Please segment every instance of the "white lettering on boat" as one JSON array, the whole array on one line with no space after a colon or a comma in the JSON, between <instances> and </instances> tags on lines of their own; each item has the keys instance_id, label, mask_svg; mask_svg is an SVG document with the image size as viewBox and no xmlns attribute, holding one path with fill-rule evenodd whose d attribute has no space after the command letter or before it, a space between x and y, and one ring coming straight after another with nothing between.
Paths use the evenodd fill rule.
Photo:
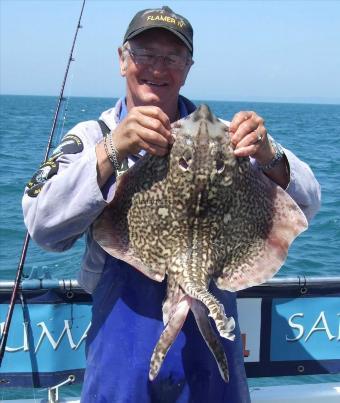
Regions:
<instances>
[{"instance_id":1,"label":"white lettering on boat","mask_svg":"<svg viewBox=\"0 0 340 403\"><path fill-rule=\"evenodd\" d=\"M30 350L29 349L28 338L28 329L27 331L28 324L29 323L25 322L23 323L22 324L24 329L23 332L23 345L18 347L8 347L10 346L6 345L6 351L9 352L26 351ZM0 325L0 330L1 338L3 333L5 322L2 322Z\"/></svg>"},{"instance_id":2,"label":"white lettering on boat","mask_svg":"<svg viewBox=\"0 0 340 403\"><path fill-rule=\"evenodd\" d=\"M316 332L324 332L330 342L336 338L338 342L340 339L340 321L339 319L338 331L337 335L332 334L331 330L329 326L329 317L327 321L327 318L325 314L325 311L321 311L308 332L305 338L304 337L304 342L310 339L312 335ZM304 318L304 313L298 312L300 313L295 313L288 318L288 323L291 328L295 329L299 332L295 337L291 338L286 335L286 341L292 342L300 340L306 333L307 329L302 323L296 323L294 319L300 318ZM340 313L337 313L337 316L340 320Z\"/></svg>"},{"instance_id":3,"label":"white lettering on boat","mask_svg":"<svg viewBox=\"0 0 340 403\"><path fill-rule=\"evenodd\" d=\"M77 350L85 339L86 339L88 331L90 327L91 323L89 323L82 335L77 343L74 340L72 333L72 325L70 325L70 320L64 320L64 326L57 340L51 335L55 333L55 328L51 333L44 321L36 324L41 330L40 336L33 352L37 353L44 340L47 339L51 345L54 350L57 350L66 333L69 345L72 350ZM11 347L7 344L6 348L6 352L17 352L22 351L26 352L29 351L29 339L28 335L31 331L28 327L28 323L24 322L23 325L23 342L22 346ZM3 334L4 322L0 323L0 329L1 335Z\"/></svg>"},{"instance_id":4,"label":"white lettering on boat","mask_svg":"<svg viewBox=\"0 0 340 403\"><path fill-rule=\"evenodd\" d=\"M286 341L296 341L300 339L303 335L304 333L304 329L303 325L296 323L292 322L295 317L304 317L304 314L302 313L296 313L289 317L288 322L289 326L294 329L298 329L299 333L298 334L295 338L289 338L286 334Z\"/></svg>"}]
</instances>

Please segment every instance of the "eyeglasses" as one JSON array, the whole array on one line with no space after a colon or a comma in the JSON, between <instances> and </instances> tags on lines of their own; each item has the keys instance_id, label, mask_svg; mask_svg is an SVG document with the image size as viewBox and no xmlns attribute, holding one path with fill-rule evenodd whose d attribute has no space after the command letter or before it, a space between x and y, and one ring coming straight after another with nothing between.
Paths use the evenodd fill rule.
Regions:
<instances>
[{"instance_id":1,"label":"eyeglasses","mask_svg":"<svg viewBox=\"0 0 340 403\"><path fill-rule=\"evenodd\" d=\"M183 70L190 62L190 58L184 58L181 56L173 54L167 55L163 55L155 54L148 50L144 49L134 49L136 50L127 49L129 54L136 64L142 65L146 65L150 66L155 64L158 58L162 58L164 64L167 68L175 70Z\"/></svg>"}]
</instances>

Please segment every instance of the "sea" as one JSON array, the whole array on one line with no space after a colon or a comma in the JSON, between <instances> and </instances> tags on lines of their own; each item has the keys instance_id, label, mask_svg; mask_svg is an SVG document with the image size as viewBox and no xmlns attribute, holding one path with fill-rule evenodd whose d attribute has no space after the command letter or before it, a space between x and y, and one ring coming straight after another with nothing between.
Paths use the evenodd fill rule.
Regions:
<instances>
[{"instance_id":1,"label":"sea","mask_svg":"<svg viewBox=\"0 0 340 403\"><path fill-rule=\"evenodd\" d=\"M322 194L322 206L312 221L308 230L298 237L290 249L289 256L276 276L340 276L340 105L289 103L244 102L197 100L196 104L207 103L217 116L230 121L234 114L242 110L254 110L265 119L265 124L268 131L278 142L295 153L298 157L309 164L321 186ZM0 187L1 191L0 208L0 280L14 280L26 232L22 214L21 201L25 185L29 181L44 159L57 103L57 97L49 96L28 96L0 95ZM80 265L84 242L81 238L72 249L62 253L55 253L43 251L31 240L24 267L24 276L28 277L33 269L40 271L49 270L52 275L59 278L75 278ZM113 106L117 100L109 98L69 97L63 100L50 150L57 146L64 134L80 121L98 119L101 112ZM312 382L331 382L340 381L340 375L325 375L321 376L309 376L251 379L250 386L257 386L287 383ZM0 400L24 397L29 398L46 397L46 391L11 391L9 396L0 391ZM77 395L78 389L68 387L67 393Z\"/></svg>"}]
</instances>

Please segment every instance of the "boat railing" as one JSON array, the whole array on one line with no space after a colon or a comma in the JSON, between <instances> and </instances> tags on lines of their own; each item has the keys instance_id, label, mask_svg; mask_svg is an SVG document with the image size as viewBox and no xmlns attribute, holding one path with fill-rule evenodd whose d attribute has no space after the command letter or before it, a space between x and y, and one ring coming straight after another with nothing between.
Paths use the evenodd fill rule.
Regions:
<instances>
[{"instance_id":1,"label":"boat railing","mask_svg":"<svg viewBox=\"0 0 340 403\"><path fill-rule=\"evenodd\" d=\"M251 289L267 287L318 287L322 288L330 286L340 286L340 276L303 276L287 277L280 277L274 278L258 286L253 287ZM30 279L24 279L21 283L19 288L23 291L28 290L44 290L57 289L66 291L85 292L79 283L77 279L62 279L38 278ZM2 280L0 283L0 292L8 292L14 287L14 281L10 280Z\"/></svg>"}]
</instances>

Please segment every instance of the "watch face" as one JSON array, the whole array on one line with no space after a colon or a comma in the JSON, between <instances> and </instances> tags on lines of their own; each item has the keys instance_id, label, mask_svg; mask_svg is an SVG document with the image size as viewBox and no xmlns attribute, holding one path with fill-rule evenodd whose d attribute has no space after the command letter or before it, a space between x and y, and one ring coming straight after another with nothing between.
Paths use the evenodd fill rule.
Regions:
<instances>
[{"instance_id":1,"label":"watch face","mask_svg":"<svg viewBox=\"0 0 340 403\"><path fill-rule=\"evenodd\" d=\"M272 145L274 149L275 153L274 157L272 159L268 164L262 165L258 165L260 169L265 170L269 170L275 167L278 163L283 157L284 156L284 152L283 147L270 136L269 138Z\"/></svg>"}]
</instances>

